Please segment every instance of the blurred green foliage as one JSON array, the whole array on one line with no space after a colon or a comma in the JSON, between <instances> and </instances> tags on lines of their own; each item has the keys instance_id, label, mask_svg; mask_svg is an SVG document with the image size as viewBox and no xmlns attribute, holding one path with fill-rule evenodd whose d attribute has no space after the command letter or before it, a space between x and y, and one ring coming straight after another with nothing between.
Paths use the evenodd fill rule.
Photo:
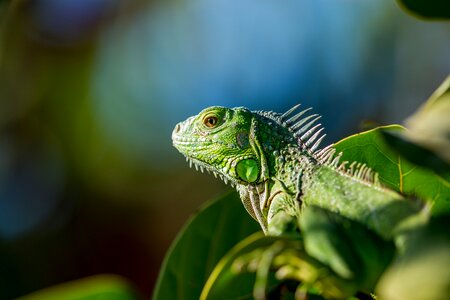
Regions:
<instances>
[{"instance_id":1,"label":"blurred green foliage","mask_svg":"<svg viewBox=\"0 0 450 300\"><path fill-rule=\"evenodd\" d=\"M379 121L402 119L448 70L446 63L436 63L446 58L448 29L442 25L424 24L403 16L392 0L353 3L344 0L328 3L312 0L265 3L259 1L199 0L185 2L94 0L0 0L0 299L10 299L56 284L95 274L112 273L126 277L143 296L151 295L161 261L171 241L190 213L204 201L224 191L224 187L218 181L190 171L171 148L170 133L174 124L198 108L214 104L235 105L282 110L301 99L307 105L313 105L327 115L329 136L336 138L355 131L362 117Z\"/></svg>"},{"instance_id":2,"label":"blurred green foliage","mask_svg":"<svg viewBox=\"0 0 450 300\"><path fill-rule=\"evenodd\" d=\"M447 168L450 164L450 118L447 117L450 115L450 74L441 85L430 97L423 106L418 109L415 113L406 120L406 125L409 130L405 134L405 138L437 154L437 157L445 162L440 170L444 172L443 168Z\"/></svg>"},{"instance_id":3,"label":"blurred green foliage","mask_svg":"<svg viewBox=\"0 0 450 300\"><path fill-rule=\"evenodd\" d=\"M218 262L234 245L247 236L259 230L259 226L246 212L237 194L233 192L225 195L214 201L203 206L198 213L191 218L179 234L165 258L153 297L154 300L177 299L198 299L207 279ZM248 290L248 285L241 281L239 286Z\"/></svg>"},{"instance_id":4,"label":"blurred green foliage","mask_svg":"<svg viewBox=\"0 0 450 300\"><path fill-rule=\"evenodd\" d=\"M17 299L18 300L135 300L139 298L133 287L124 279L116 275L97 275L94 276L62 284L45 289Z\"/></svg>"},{"instance_id":5,"label":"blurred green foliage","mask_svg":"<svg viewBox=\"0 0 450 300\"><path fill-rule=\"evenodd\" d=\"M249 236L238 243L222 257L211 273L209 277L201 291L201 295L200 299L204 300L209 299L254 299L254 294L253 290L256 278L255 274L257 270L251 270L254 272L238 272L245 263L236 262L237 259L252 255L252 251L257 251L259 255L268 247L272 245L280 239L276 237L265 236L261 231ZM271 291L275 290L279 284L275 278L273 272L268 269L266 274L267 278L263 278L269 282L264 282L263 291ZM239 269L235 267L239 264Z\"/></svg>"},{"instance_id":6,"label":"blurred green foliage","mask_svg":"<svg viewBox=\"0 0 450 300\"><path fill-rule=\"evenodd\" d=\"M405 10L415 15L423 18L432 19L450 19L450 2L446 0L397 0L402 6Z\"/></svg>"},{"instance_id":7,"label":"blurred green foliage","mask_svg":"<svg viewBox=\"0 0 450 300\"><path fill-rule=\"evenodd\" d=\"M450 216L448 214L431 219L430 224L411 235L405 253L399 256L395 262L386 272L381 279L377 291L381 299L398 300L406 299L413 300L425 299L442 300L448 299L450 294L450 287L449 283L450 277L450 236L448 232L448 224L450 224Z\"/></svg>"}]
</instances>

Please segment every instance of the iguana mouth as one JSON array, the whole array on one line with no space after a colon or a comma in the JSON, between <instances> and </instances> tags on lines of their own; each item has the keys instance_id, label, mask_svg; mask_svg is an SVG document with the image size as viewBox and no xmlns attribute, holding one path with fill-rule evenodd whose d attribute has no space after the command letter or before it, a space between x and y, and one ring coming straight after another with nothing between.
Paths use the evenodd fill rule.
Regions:
<instances>
[{"instance_id":1,"label":"iguana mouth","mask_svg":"<svg viewBox=\"0 0 450 300\"><path fill-rule=\"evenodd\" d=\"M210 146L212 143L211 141L207 139L202 137L196 138L180 136L173 132L172 137L172 142L174 147L180 150L188 149L189 151L194 145L196 150L202 150Z\"/></svg>"},{"instance_id":2,"label":"iguana mouth","mask_svg":"<svg viewBox=\"0 0 450 300\"><path fill-rule=\"evenodd\" d=\"M181 136L175 134L173 135L172 136L172 141L177 144L190 144L194 143L196 144L205 143L210 143L210 140L207 139L203 137L194 138Z\"/></svg>"}]
</instances>

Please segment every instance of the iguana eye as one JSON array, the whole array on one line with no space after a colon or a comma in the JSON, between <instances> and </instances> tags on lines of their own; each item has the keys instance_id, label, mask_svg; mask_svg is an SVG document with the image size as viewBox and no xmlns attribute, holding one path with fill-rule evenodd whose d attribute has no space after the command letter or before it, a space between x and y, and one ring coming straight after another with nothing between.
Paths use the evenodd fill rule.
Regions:
<instances>
[{"instance_id":1,"label":"iguana eye","mask_svg":"<svg viewBox=\"0 0 450 300\"><path fill-rule=\"evenodd\" d=\"M203 120L204 125L205 125L210 128L212 128L216 126L218 122L218 118L215 116L206 116Z\"/></svg>"}]
</instances>

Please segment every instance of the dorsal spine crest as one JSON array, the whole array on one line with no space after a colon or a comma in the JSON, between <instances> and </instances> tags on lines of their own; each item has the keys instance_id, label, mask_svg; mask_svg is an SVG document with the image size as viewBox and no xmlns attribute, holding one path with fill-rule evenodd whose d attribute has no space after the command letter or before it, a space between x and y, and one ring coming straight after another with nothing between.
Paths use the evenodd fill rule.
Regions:
<instances>
[{"instance_id":1,"label":"dorsal spine crest","mask_svg":"<svg viewBox=\"0 0 450 300\"><path fill-rule=\"evenodd\" d=\"M317 114L306 115L313 109L309 108L296 112L301 105L298 104L293 107L282 114L264 111L253 111L256 113L273 121L277 124L289 130L297 141L300 148L307 153L319 163L330 167L345 175L349 176L353 178L376 186L381 187L378 177L378 174L364 164L353 162L347 168L348 161L341 162L342 152L336 154L336 150L333 148L333 144L327 146L321 149L318 147L327 134L323 134L324 129L321 124L314 124L322 117Z\"/></svg>"}]
</instances>

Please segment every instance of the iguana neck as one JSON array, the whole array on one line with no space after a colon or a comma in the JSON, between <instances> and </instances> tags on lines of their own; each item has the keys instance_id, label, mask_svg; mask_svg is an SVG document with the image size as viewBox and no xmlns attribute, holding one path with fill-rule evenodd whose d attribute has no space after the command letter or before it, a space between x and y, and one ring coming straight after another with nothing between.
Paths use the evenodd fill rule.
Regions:
<instances>
[{"instance_id":1,"label":"iguana neck","mask_svg":"<svg viewBox=\"0 0 450 300\"><path fill-rule=\"evenodd\" d=\"M290 192L294 194L299 192L299 182L300 178L307 168L308 169L313 168L317 162L312 158L300 150L297 145L292 145L290 144L278 151L274 151L273 158L274 163L271 169L274 178L275 178L282 182Z\"/></svg>"},{"instance_id":2,"label":"iguana neck","mask_svg":"<svg viewBox=\"0 0 450 300\"><path fill-rule=\"evenodd\" d=\"M401 229L405 223L421 223L423 221L422 206L414 202L391 190L366 182L353 178L334 169L328 166L320 165L316 165L312 168L307 168L302 177L302 194L301 199L304 205L315 205L333 211L350 219L358 221L364 224L382 236L387 239L391 239L400 233Z\"/></svg>"},{"instance_id":3,"label":"iguana neck","mask_svg":"<svg viewBox=\"0 0 450 300\"><path fill-rule=\"evenodd\" d=\"M310 155L301 149L297 139L293 137L291 132L286 128L277 125L271 120L259 115L254 115L255 121L255 138L260 146L259 152L267 166L261 167L261 169L267 169L268 173L265 177L261 177L260 184L266 180L277 181L281 181L288 190L294 194L297 192L297 181L303 169L313 165L317 162Z\"/></svg>"},{"instance_id":4,"label":"iguana neck","mask_svg":"<svg viewBox=\"0 0 450 300\"><path fill-rule=\"evenodd\" d=\"M262 123L258 123L258 127L252 137L260 163L260 177L258 181L253 183L241 183L236 186L244 206L253 218L259 222L265 233L273 215L272 204L273 200L277 198L284 197L283 204L283 209L290 215L297 216L299 207L298 202L299 198L300 184L299 180L301 176L303 169L313 164L313 159L306 154L302 152L296 140L289 137L279 139L280 135L272 131L276 130L268 124Z\"/></svg>"}]
</instances>

